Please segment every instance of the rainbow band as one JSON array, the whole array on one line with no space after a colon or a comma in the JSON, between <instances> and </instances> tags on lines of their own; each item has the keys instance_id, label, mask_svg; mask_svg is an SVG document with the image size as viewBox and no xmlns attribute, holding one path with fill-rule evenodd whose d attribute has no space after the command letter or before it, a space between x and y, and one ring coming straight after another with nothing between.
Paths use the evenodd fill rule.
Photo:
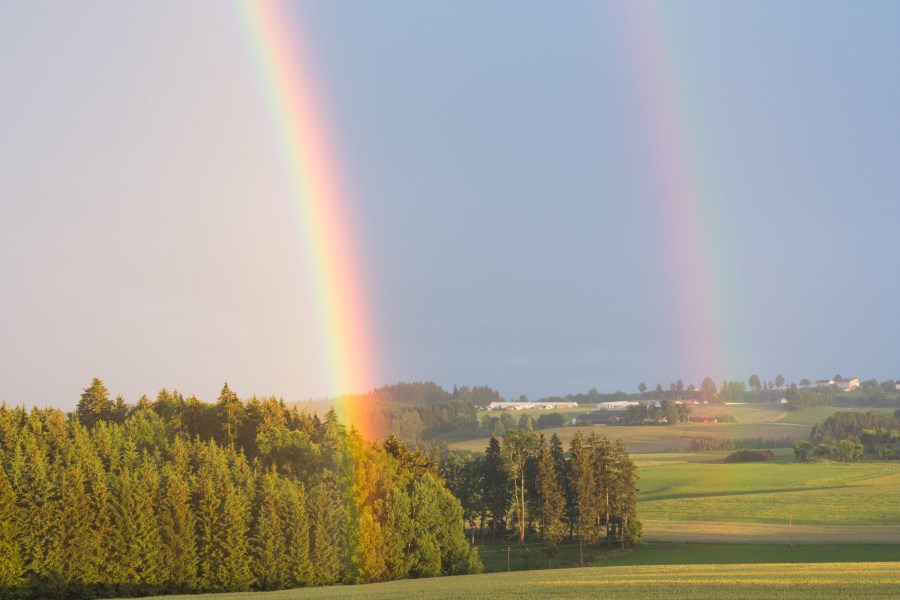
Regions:
<instances>
[{"instance_id":1,"label":"rainbow band","mask_svg":"<svg viewBox=\"0 0 900 600\"><path fill-rule=\"evenodd\" d=\"M667 34L667 27L673 20L662 3L631 0L616 5L621 12L616 13L624 26L622 42L632 59L630 71L634 80L647 159L647 165L659 214L657 234L665 245L661 254L667 276L660 288L676 305L675 334L684 353L678 360L680 372L689 380L709 376L718 381L741 368L741 358L734 352L743 345L739 322L733 316L740 313L740 298L724 240L718 238L724 218L720 214L720 203L715 195L713 153L704 150L703 124L696 99L690 98L689 77L684 71L686 59Z\"/></svg>"},{"instance_id":2,"label":"rainbow band","mask_svg":"<svg viewBox=\"0 0 900 600\"><path fill-rule=\"evenodd\" d=\"M331 395L344 398L342 419L355 425L363 435L370 435L361 402L349 400L348 394L364 392L373 382L372 345L365 303L366 296L360 271L354 233L331 143L325 113L317 102L316 79L308 63L309 51L302 46L297 24L281 2L274 0L241 0L240 5L263 79L267 98L279 136L291 190L291 205L300 227L315 278L318 312L321 316L323 341L327 354Z\"/></svg>"}]
</instances>

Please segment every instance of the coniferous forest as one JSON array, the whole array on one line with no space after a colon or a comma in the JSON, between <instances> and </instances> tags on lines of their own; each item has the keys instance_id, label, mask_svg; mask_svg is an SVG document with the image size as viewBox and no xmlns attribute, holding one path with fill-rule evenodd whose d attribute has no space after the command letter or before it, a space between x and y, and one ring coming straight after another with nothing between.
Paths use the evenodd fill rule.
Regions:
<instances>
[{"instance_id":1,"label":"coniferous forest","mask_svg":"<svg viewBox=\"0 0 900 600\"><path fill-rule=\"evenodd\" d=\"M20 598L87 598L175 592L261 590L478 572L482 564L464 536L461 503L448 491L434 461L391 437L382 443L367 441L338 422L333 411L321 418L288 408L275 398L242 400L225 385L215 405L162 390L153 401L144 396L134 407L111 397L100 379L93 379L72 415L53 408L27 410L0 405L0 596Z\"/></svg>"}]
</instances>

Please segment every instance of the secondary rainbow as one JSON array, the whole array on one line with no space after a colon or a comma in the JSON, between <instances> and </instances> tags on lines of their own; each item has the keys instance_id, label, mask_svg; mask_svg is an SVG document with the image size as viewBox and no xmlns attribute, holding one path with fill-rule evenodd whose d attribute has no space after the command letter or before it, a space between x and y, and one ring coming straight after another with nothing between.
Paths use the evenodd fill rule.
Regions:
<instances>
[{"instance_id":1,"label":"secondary rainbow","mask_svg":"<svg viewBox=\"0 0 900 600\"><path fill-rule=\"evenodd\" d=\"M328 356L330 395L340 399L337 407L342 420L353 424L366 437L377 435L372 429L362 401L351 396L365 391L374 384L373 345L370 322L366 307L367 296L359 261L356 233L336 160L326 114L322 107L308 47L304 47L301 25L280 1L272 0L241 0L239 4L246 22L266 96L279 137L291 189L291 203L315 277L318 313L321 317L323 350Z\"/></svg>"},{"instance_id":2,"label":"secondary rainbow","mask_svg":"<svg viewBox=\"0 0 900 600\"><path fill-rule=\"evenodd\" d=\"M720 203L715 195L715 157L706 149L701 104L691 93L689 67L685 52L680 52L671 35L673 17L665 13L666 7L660 3L635 0L618 4L615 14L624 27L622 43L631 59L630 72L640 115L640 129L647 158L648 178L659 215L655 233L663 242L662 267L667 276L657 290L670 296L677 306L674 333L679 340L679 368L684 376L698 384L706 375L718 380L733 373L741 344L737 320L732 316L738 313L735 278L728 268L727 246L718 236L723 217L718 214Z\"/></svg>"}]
</instances>

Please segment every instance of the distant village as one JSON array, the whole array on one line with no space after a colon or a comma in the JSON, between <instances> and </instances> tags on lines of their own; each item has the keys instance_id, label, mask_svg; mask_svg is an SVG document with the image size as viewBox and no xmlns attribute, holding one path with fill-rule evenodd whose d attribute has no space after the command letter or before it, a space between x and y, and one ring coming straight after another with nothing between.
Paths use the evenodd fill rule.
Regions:
<instances>
[{"instance_id":1,"label":"distant village","mask_svg":"<svg viewBox=\"0 0 900 600\"><path fill-rule=\"evenodd\" d=\"M698 392L693 385L686 391L690 398L683 398L680 394L667 400L652 398L643 399L648 392L642 392L639 399L624 399L596 402L580 402L569 400L564 401L553 399L534 401L521 400L517 401L495 401L479 408L485 411L512 411L577 409L596 408L597 410L580 416L572 421L600 424L620 423L626 420L628 408L642 406L651 410L665 408L665 405L677 405L681 414L680 420L695 422L717 422L719 418L712 416L690 416L690 407L709 404L742 404L746 402L731 402L717 397L704 396L702 400L695 397ZM813 383L806 379L802 380L800 385L767 386L769 390L784 390L787 397L792 396L789 390L808 389L824 390L828 389L840 392L851 392L872 382L862 382L856 377L837 377L818 380ZM887 382L891 388L900 391L900 379ZM788 398L776 396L772 401L785 405L789 404ZM620 397L627 395L619 393Z\"/></svg>"},{"instance_id":2,"label":"distant village","mask_svg":"<svg viewBox=\"0 0 900 600\"><path fill-rule=\"evenodd\" d=\"M496 411L543 410L575 409L584 407L577 402L571 401L542 401L499 401L491 402L481 410ZM817 380L813 385L804 385L805 379L798 388L831 388L845 392L854 390L860 387L860 378L837 378ZM658 408L662 405L660 401L651 399L647 401L624 400L601 402L595 405L597 409L608 410L621 410L641 404ZM677 405L708 404L707 400L677 399L672 401ZM900 379L898 379L893 387L900 392ZM786 385L782 387L773 389L786 389Z\"/></svg>"}]
</instances>

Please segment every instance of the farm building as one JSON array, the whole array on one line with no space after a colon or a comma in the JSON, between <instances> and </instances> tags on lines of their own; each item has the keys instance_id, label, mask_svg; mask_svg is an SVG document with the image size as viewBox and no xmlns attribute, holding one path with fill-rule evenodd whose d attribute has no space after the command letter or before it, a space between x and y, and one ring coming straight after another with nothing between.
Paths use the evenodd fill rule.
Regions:
<instances>
[{"instance_id":1,"label":"farm building","mask_svg":"<svg viewBox=\"0 0 900 600\"><path fill-rule=\"evenodd\" d=\"M487 410L496 410L509 411L533 409L543 409L548 410L568 408L578 408L578 402L539 402L492 402L488 405Z\"/></svg>"},{"instance_id":2,"label":"farm building","mask_svg":"<svg viewBox=\"0 0 900 600\"><path fill-rule=\"evenodd\" d=\"M845 378L839 381L836 381L838 388L843 391L851 391L856 388L860 387L860 382L859 378Z\"/></svg>"},{"instance_id":3,"label":"farm building","mask_svg":"<svg viewBox=\"0 0 900 600\"><path fill-rule=\"evenodd\" d=\"M861 386L859 378L843 378L841 379L819 380L816 381L816 386L820 388L825 388L835 386L842 391L851 391Z\"/></svg>"},{"instance_id":4,"label":"farm building","mask_svg":"<svg viewBox=\"0 0 900 600\"><path fill-rule=\"evenodd\" d=\"M580 418L582 420L594 424L618 423L624 421L624 411L608 410L598 410L587 414Z\"/></svg>"},{"instance_id":5,"label":"farm building","mask_svg":"<svg viewBox=\"0 0 900 600\"><path fill-rule=\"evenodd\" d=\"M599 409L622 409L626 408L630 406L637 406L640 402L632 401L613 401L611 402L605 402L599 403L595 406Z\"/></svg>"}]
</instances>

